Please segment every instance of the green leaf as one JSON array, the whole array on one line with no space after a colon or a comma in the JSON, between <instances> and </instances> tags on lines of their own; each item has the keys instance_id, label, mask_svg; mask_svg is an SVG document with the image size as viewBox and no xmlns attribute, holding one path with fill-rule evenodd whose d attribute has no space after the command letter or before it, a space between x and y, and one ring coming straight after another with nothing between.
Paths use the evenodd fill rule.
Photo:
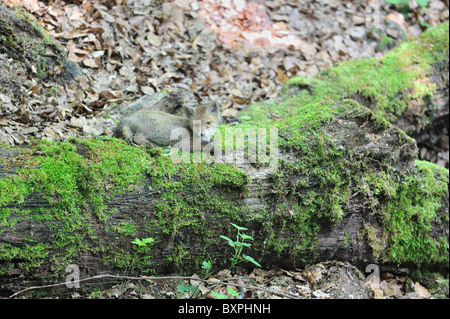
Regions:
<instances>
[{"instance_id":1,"label":"green leaf","mask_svg":"<svg viewBox=\"0 0 450 319\"><path fill-rule=\"evenodd\" d=\"M230 298L226 295L218 293L214 291L211 292L213 296L217 299L228 299Z\"/></svg>"},{"instance_id":2,"label":"green leaf","mask_svg":"<svg viewBox=\"0 0 450 319\"><path fill-rule=\"evenodd\" d=\"M144 244L150 244L154 242L154 239L152 238L144 238L143 241Z\"/></svg>"},{"instance_id":3,"label":"green leaf","mask_svg":"<svg viewBox=\"0 0 450 319\"><path fill-rule=\"evenodd\" d=\"M154 239L152 238L144 238L143 240L136 238L136 239L132 241L132 243L137 245L141 247L142 246L146 246L144 245L150 244L154 242Z\"/></svg>"},{"instance_id":4,"label":"green leaf","mask_svg":"<svg viewBox=\"0 0 450 319\"><path fill-rule=\"evenodd\" d=\"M193 286L186 286L182 284L181 284L177 286L177 291L181 293L188 293L195 290L197 288Z\"/></svg>"},{"instance_id":5,"label":"green leaf","mask_svg":"<svg viewBox=\"0 0 450 319\"><path fill-rule=\"evenodd\" d=\"M262 266L257 262L250 256L244 255L244 254L242 255L245 260L248 261L261 268Z\"/></svg>"},{"instance_id":6,"label":"green leaf","mask_svg":"<svg viewBox=\"0 0 450 319\"><path fill-rule=\"evenodd\" d=\"M387 2L393 4L409 4L409 0L384 0Z\"/></svg>"},{"instance_id":7,"label":"green leaf","mask_svg":"<svg viewBox=\"0 0 450 319\"><path fill-rule=\"evenodd\" d=\"M233 289L233 287L229 286L228 286L227 290L228 294L229 294L234 297L236 298L240 298L240 294Z\"/></svg>"},{"instance_id":8,"label":"green leaf","mask_svg":"<svg viewBox=\"0 0 450 319\"><path fill-rule=\"evenodd\" d=\"M417 4L420 4L418 5L424 7L428 6L428 1L426 0L416 0Z\"/></svg>"},{"instance_id":9,"label":"green leaf","mask_svg":"<svg viewBox=\"0 0 450 319\"><path fill-rule=\"evenodd\" d=\"M251 120L251 117L247 115L243 115L238 118L242 121L246 121Z\"/></svg>"},{"instance_id":10,"label":"green leaf","mask_svg":"<svg viewBox=\"0 0 450 319\"><path fill-rule=\"evenodd\" d=\"M139 239L137 238L131 242L134 244L135 244L139 246L141 246L146 245Z\"/></svg>"},{"instance_id":11,"label":"green leaf","mask_svg":"<svg viewBox=\"0 0 450 319\"><path fill-rule=\"evenodd\" d=\"M210 261L203 261L202 265L202 269L209 270L212 268L212 265Z\"/></svg>"},{"instance_id":12,"label":"green leaf","mask_svg":"<svg viewBox=\"0 0 450 319\"><path fill-rule=\"evenodd\" d=\"M247 228L239 226L233 223L230 223L231 225L237 229L239 230L237 231L247 230Z\"/></svg>"},{"instance_id":13,"label":"green leaf","mask_svg":"<svg viewBox=\"0 0 450 319\"><path fill-rule=\"evenodd\" d=\"M227 240L229 245L234 248L235 246L235 245L234 241L227 237L223 235L220 235L221 238Z\"/></svg>"},{"instance_id":14,"label":"green leaf","mask_svg":"<svg viewBox=\"0 0 450 319\"><path fill-rule=\"evenodd\" d=\"M419 25L421 25L421 26L426 28L430 28L433 27L429 24L423 21L422 22L419 18Z\"/></svg>"},{"instance_id":15,"label":"green leaf","mask_svg":"<svg viewBox=\"0 0 450 319\"><path fill-rule=\"evenodd\" d=\"M248 235L244 234L240 234L241 238L245 240L254 240L254 238Z\"/></svg>"}]
</instances>

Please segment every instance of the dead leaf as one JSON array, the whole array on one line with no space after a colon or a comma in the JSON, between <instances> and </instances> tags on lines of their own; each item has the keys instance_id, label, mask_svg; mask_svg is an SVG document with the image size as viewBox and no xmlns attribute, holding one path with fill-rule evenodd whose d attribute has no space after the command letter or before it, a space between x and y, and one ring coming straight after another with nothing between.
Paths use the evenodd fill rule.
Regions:
<instances>
[{"instance_id":1,"label":"dead leaf","mask_svg":"<svg viewBox=\"0 0 450 319\"><path fill-rule=\"evenodd\" d=\"M229 93L235 96L242 98L242 92L238 89L232 89L228 91L230 92Z\"/></svg>"},{"instance_id":2,"label":"dead leaf","mask_svg":"<svg viewBox=\"0 0 450 319\"><path fill-rule=\"evenodd\" d=\"M233 108L229 108L227 109L226 109L221 112L221 116L224 117L238 117L239 115L239 114L238 110L237 110Z\"/></svg>"},{"instance_id":3,"label":"dead leaf","mask_svg":"<svg viewBox=\"0 0 450 319\"><path fill-rule=\"evenodd\" d=\"M27 94L30 95L36 94L38 91L39 93L39 91L41 87L42 86L38 84L36 85L35 85L28 90Z\"/></svg>"},{"instance_id":4,"label":"dead leaf","mask_svg":"<svg viewBox=\"0 0 450 319\"><path fill-rule=\"evenodd\" d=\"M37 0L24 0L20 1L19 0L19 4L21 2L21 4L31 12L37 12L41 9L39 4Z\"/></svg>"},{"instance_id":5,"label":"dead leaf","mask_svg":"<svg viewBox=\"0 0 450 319\"><path fill-rule=\"evenodd\" d=\"M374 294L374 298L377 299L385 299L384 295L383 290L379 288L374 288L376 289L373 289Z\"/></svg>"},{"instance_id":6,"label":"dead leaf","mask_svg":"<svg viewBox=\"0 0 450 319\"><path fill-rule=\"evenodd\" d=\"M280 68L278 68L277 72L277 76L278 80L282 83L286 82L286 81L290 78L286 76Z\"/></svg>"},{"instance_id":7,"label":"dead leaf","mask_svg":"<svg viewBox=\"0 0 450 319\"><path fill-rule=\"evenodd\" d=\"M155 93L155 91L152 87L148 86L142 86L141 89L142 92L147 95L151 95Z\"/></svg>"},{"instance_id":8,"label":"dead leaf","mask_svg":"<svg viewBox=\"0 0 450 319\"><path fill-rule=\"evenodd\" d=\"M388 20L390 20L394 22L398 25L403 29L405 30L407 29L406 24L406 22L404 16L400 12L394 11L390 13L386 16L387 21ZM415 2L414 0L413 2Z\"/></svg>"},{"instance_id":9,"label":"dead leaf","mask_svg":"<svg viewBox=\"0 0 450 319\"><path fill-rule=\"evenodd\" d=\"M84 65L91 68L98 69L102 68L101 64L98 59L92 58L86 58L82 60L82 61Z\"/></svg>"},{"instance_id":10,"label":"dead leaf","mask_svg":"<svg viewBox=\"0 0 450 319\"><path fill-rule=\"evenodd\" d=\"M309 57L313 57L317 52L316 48L311 44L306 42L302 42L300 46L300 49L303 54Z\"/></svg>"},{"instance_id":11,"label":"dead leaf","mask_svg":"<svg viewBox=\"0 0 450 319\"><path fill-rule=\"evenodd\" d=\"M160 46L162 42L160 37L151 32L150 31L147 35L147 38L148 42L154 46L158 47Z\"/></svg>"},{"instance_id":12,"label":"dead leaf","mask_svg":"<svg viewBox=\"0 0 450 319\"><path fill-rule=\"evenodd\" d=\"M117 98L117 96L114 92L110 91L103 91L98 93L99 98L110 99Z\"/></svg>"},{"instance_id":13,"label":"dead leaf","mask_svg":"<svg viewBox=\"0 0 450 319\"><path fill-rule=\"evenodd\" d=\"M57 57L56 48L55 46L51 45L47 45L46 47L46 51L44 55L44 56L49 57Z\"/></svg>"},{"instance_id":14,"label":"dead leaf","mask_svg":"<svg viewBox=\"0 0 450 319\"><path fill-rule=\"evenodd\" d=\"M4 94L0 93L0 100L5 103L11 103L11 99L7 96Z\"/></svg>"},{"instance_id":15,"label":"dead leaf","mask_svg":"<svg viewBox=\"0 0 450 319\"><path fill-rule=\"evenodd\" d=\"M430 292L424 287L419 283L417 281L414 286L414 290L417 295L422 298L430 298L432 296Z\"/></svg>"}]
</instances>

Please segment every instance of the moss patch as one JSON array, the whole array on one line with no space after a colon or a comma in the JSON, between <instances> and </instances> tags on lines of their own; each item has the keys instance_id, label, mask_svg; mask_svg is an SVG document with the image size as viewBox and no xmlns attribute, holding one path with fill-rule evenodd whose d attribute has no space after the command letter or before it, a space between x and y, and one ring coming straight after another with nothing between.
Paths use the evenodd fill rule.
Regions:
<instances>
[{"instance_id":1,"label":"moss patch","mask_svg":"<svg viewBox=\"0 0 450 319\"><path fill-rule=\"evenodd\" d=\"M439 212L448 184L448 170L439 168L433 164L417 161L415 173L405 176L399 176L381 149L369 154L352 154L338 142L332 132L323 130L324 123L336 122L336 118L362 117L361 123L371 122L375 133L396 130L399 137L398 150L405 144L415 145L414 140L391 125L413 100L430 98L436 88L432 80L431 66L448 58L448 22L435 28L429 29L419 38L404 42L381 58L344 62L322 73L316 79L294 77L285 84L285 95L282 99L256 104L243 113L244 117L256 122L263 127L277 126L280 132L280 146L296 151L298 159L295 163L281 163L278 170L272 177L274 197L271 209L262 211L260 220L267 231L264 250L272 249L280 253L289 252L303 256L311 256L316 242L312 239L316 238L323 224L339 224L345 213L350 199L359 193L367 195L368 200L366 210L375 212L367 219L378 218L382 232L366 224L365 235L373 249L374 257L383 262L408 263L448 263L448 232L437 241L430 238L432 225L448 223L448 217ZM373 113L347 98L354 98L374 107ZM282 235L286 229L295 229L298 236L290 237ZM366 137L376 142L379 137L374 134ZM281 120L272 120L270 114L281 116ZM272 214L267 211L278 212L284 217Z\"/></svg>"},{"instance_id":2,"label":"moss patch","mask_svg":"<svg viewBox=\"0 0 450 319\"><path fill-rule=\"evenodd\" d=\"M261 122L270 121L269 114L276 114L281 117L288 114L298 106L310 105L312 103L317 104L333 105L345 98L358 98L367 106L375 105L374 113L391 122L395 122L412 100L430 98L436 88L432 80L433 75L431 71L432 65L448 58L449 36L449 23L447 22L429 29L417 38L402 43L382 57L376 58L343 62L332 68L324 71L315 79L295 77L286 82L284 91L288 92L293 88L291 99L261 103L250 108L241 114L249 117L254 121Z\"/></svg>"},{"instance_id":3,"label":"moss patch","mask_svg":"<svg viewBox=\"0 0 450 319\"><path fill-rule=\"evenodd\" d=\"M169 157L157 156L158 150L133 147L121 140L105 138L88 140L72 139L65 143L37 141L29 152L21 157L22 164L16 175L0 179L2 190L0 197L0 232L13 231L17 224L26 220L45 223L50 234L50 242L42 243L29 237L21 247L12 247L2 243L0 258L3 262L1 271L5 275L17 261L25 271L49 261L55 268L55 274L62 270L74 257L87 250L96 251L104 262L112 263L119 267L132 266L143 271L151 271L152 260L148 252L132 247L131 241L140 235L160 233L164 236L177 236L183 227L190 226L198 234L206 232L204 217L206 213L221 217L237 217L242 210L229 199L229 193L244 192L248 179L245 174L232 166L221 164L184 164L174 165ZM114 209L108 208L108 201L113 199L115 195L131 191L149 192L155 196L155 211L148 214L148 220L140 224L134 217L117 225L110 225L110 215L119 213ZM38 193L41 208L35 210L20 206ZM105 230L92 229L92 218L105 225ZM119 245L108 242L107 238L117 238ZM221 193L213 196L214 188L221 188ZM45 252L29 256L37 248ZM175 256L181 253L175 253L167 259L179 260ZM149 189L143 191L144 184Z\"/></svg>"},{"instance_id":4,"label":"moss patch","mask_svg":"<svg viewBox=\"0 0 450 319\"><path fill-rule=\"evenodd\" d=\"M434 240L429 236L433 224L437 224L439 227L448 228L448 214L437 214L442 204L442 199L448 191L449 170L424 161L416 161L417 168L414 176L408 176L405 181L396 184L392 200L384 207L382 213L385 237L387 237L389 248L382 255L383 260L399 263L404 262L411 262L418 264L425 262L432 263L449 263L449 251L448 234L443 233L441 238Z\"/></svg>"}]
</instances>

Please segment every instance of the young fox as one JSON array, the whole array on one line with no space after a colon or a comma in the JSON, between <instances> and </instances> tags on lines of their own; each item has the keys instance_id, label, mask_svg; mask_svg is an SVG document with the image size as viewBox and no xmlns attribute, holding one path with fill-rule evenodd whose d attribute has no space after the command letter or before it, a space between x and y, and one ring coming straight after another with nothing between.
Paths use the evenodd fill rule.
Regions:
<instances>
[{"instance_id":1,"label":"young fox","mask_svg":"<svg viewBox=\"0 0 450 319\"><path fill-rule=\"evenodd\" d=\"M185 129L180 131L189 132L190 137L201 142L201 146L210 142L212 137L221 121L220 110L218 104L214 103L208 106L204 105L194 108L187 106L182 107L187 117L178 116L160 111L150 110L140 110L121 120L115 129L114 136L123 138L129 142L141 145L149 145L153 143L159 145L173 145L184 146L179 144L181 135L176 133L175 129ZM192 150L199 151L200 142L197 146L195 142Z\"/></svg>"}]
</instances>

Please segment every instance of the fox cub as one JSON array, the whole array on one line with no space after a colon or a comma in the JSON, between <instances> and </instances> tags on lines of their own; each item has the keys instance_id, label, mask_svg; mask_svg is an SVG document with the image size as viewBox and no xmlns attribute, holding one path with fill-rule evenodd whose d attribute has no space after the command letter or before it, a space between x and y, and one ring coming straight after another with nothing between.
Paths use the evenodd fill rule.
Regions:
<instances>
[{"instance_id":1,"label":"fox cub","mask_svg":"<svg viewBox=\"0 0 450 319\"><path fill-rule=\"evenodd\" d=\"M188 106L182 106L187 117L173 115L165 112L145 109L136 112L122 119L117 126L114 133L114 137L124 138L127 142L143 145L148 145L155 144L163 146L171 145L184 146L180 143L180 138L185 138L180 133L184 132L189 133L189 139L190 143L189 147L193 145L192 140L202 141L189 149L196 151L201 151L198 147L210 142L212 137L221 121L220 110L219 106L215 103L212 104L199 106L195 108Z\"/></svg>"}]
</instances>

